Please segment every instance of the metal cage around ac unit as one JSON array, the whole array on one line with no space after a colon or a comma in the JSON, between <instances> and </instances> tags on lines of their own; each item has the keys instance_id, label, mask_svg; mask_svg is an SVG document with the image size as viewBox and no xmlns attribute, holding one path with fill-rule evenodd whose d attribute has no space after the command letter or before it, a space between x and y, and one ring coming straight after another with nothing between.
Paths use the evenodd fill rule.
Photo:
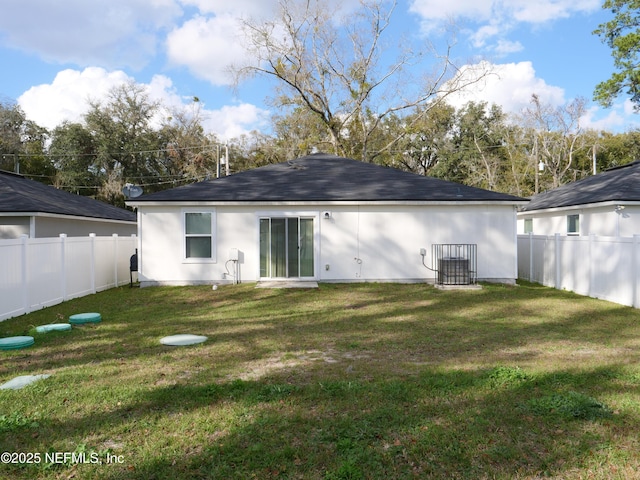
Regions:
<instances>
[{"instance_id":1,"label":"metal cage around ac unit","mask_svg":"<svg viewBox=\"0 0 640 480\"><path fill-rule=\"evenodd\" d=\"M433 267L436 273L436 283L440 285L473 285L477 283L477 244L434 244L432 247L432 259L435 264Z\"/></svg>"}]
</instances>

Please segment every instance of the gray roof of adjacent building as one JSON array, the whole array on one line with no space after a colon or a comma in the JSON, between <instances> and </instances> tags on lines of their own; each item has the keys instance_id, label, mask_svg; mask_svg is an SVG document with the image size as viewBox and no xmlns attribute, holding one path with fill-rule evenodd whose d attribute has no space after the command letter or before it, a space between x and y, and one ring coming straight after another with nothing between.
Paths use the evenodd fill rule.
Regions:
<instances>
[{"instance_id":1,"label":"gray roof of adjacent building","mask_svg":"<svg viewBox=\"0 0 640 480\"><path fill-rule=\"evenodd\" d=\"M129 222L136 223L136 213L91 198L73 194L33 180L28 179L21 175L9 172L0 171L0 213L51 214Z\"/></svg>"},{"instance_id":2,"label":"gray roof of adjacent building","mask_svg":"<svg viewBox=\"0 0 640 480\"><path fill-rule=\"evenodd\" d=\"M533 196L528 204L521 211L530 211L607 202L625 202L640 201L640 161L635 161L622 166L612 168L595 175L564 185L552 190Z\"/></svg>"}]
</instances>

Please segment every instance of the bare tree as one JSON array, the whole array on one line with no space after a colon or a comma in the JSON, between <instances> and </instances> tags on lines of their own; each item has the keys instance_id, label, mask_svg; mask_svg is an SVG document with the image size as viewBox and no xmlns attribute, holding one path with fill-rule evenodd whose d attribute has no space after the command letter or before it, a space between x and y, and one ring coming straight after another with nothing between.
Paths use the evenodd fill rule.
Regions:
<instances>
[{"instance_id":1,"label":"bare tree","mask_svg":"<svg viewBox=\"0 0 640 480\"><path fill-rule=\"evenodd\" d=\"M318 117L327 130L335 154L360 156L362 160L370 161L396 144L421 117L450 94L478 81L488 74L484 62L471 74L456 67L450 57L451 43L441 55L426 41L415 51L407 40L400 39L395 57L389 60L387 39L397 1L359 0L358 8L343 14L338 7L332 9L329 5L337 3L318 0L280 0L276 19L272 21L243 19L243 29L249 50L256 62L249 65L238 65L231 67L238 82L255 74L262 74L276 79L278 88L275 106L303 107ZM393 114L414 113L414 109L422 115L412 115L404 131L381 145L377 141L375 151L369 151L372 140L385 118ZM433 65L430 75L424 72Z\"/></svg>"},{"instance_id":2,"label":"bare tree","mask_svg":"<svg viewBox=\"0 0 640 480\"><path fill-rule=\"evenodd\" d=\"M529 139L527 135L527 130L518 125L510 125L506 124L503 126L504 146L504 150L508 163L508 171L507 178L505 182L506 189L505 193L510 193L521 197L531 195L534 191L535 187L527 180L536 178L536 174L535 170L537 166L536 162L530 160L531 150L528 144Z\"/></svg>"},{"instance_id":3,"label":"bare tree","mask_svg":"<svg viewBox=\"0 0 640 480\"><path fill-rule=\"evenodd\" d=\"M568 171L574 167L575 156L578 151L586 147L586 137L580 123L581 118L586 112L586 103L585 99L578 97L562 107L556 107L543 103L537 95L533 93L530 107L524 113L524 121L532 128L533 142L532 159L537 163L542 162L545 168L552 176L551 188L555 188L564 183L563 178Z\"/></svg>"}]
</instances>

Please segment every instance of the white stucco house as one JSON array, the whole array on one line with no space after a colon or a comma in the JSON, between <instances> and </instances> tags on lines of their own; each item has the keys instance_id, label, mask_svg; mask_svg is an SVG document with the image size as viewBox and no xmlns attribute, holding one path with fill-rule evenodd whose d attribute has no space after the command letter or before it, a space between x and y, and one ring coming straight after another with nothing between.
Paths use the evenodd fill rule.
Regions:
<instances>
[{"instance_id":1,"label":"white stucco house","mask_svg":"<svg viewBox=\"0 0 640 480\"><path fill-rule=\"evenodd\" d=\"M60 190L26 178L21 175L0 170L0 239L15 239L25 235L31 238L56 237L63 233L70 237L87 236L91 233L101 236L109 236L115 234L122 236L129 236L137 233L136 215L131 211L96 200Z\"/></svg>"},{"instance_id":2,"label":"white stucco house","mask_svg":"<svg viewBox=\"0 0 640 480\"><path fill-rule=\"evenodd\" d=\"M640 160L629 164L613 168L600 173L534 196L529 203L523 206L518 214L518 234L532 233L538 235L553 235L557 233L564 235L591 235L619 237L629 237L640 233Z\"/></svg>"},{"instance_id":3,"label":"white stucco house","mask_svg":"<svg viewBox=\"0 0 640 480\"><path fill-rule=\"evenodd\" d=\"M290 281L347 282L369 281L392 282L434 282L437 273L427 268L434 265L433 246L443 244L472 244L477 246L477 280L513 283L517 276L516 245L516 210L528 201L521 198L340 157L319 153L282 163L269 165L229 176L141 196L126 202L137 209L139 244L138 268L141 285L218 284L228 282Z\"/></svg>"}]
</instances>

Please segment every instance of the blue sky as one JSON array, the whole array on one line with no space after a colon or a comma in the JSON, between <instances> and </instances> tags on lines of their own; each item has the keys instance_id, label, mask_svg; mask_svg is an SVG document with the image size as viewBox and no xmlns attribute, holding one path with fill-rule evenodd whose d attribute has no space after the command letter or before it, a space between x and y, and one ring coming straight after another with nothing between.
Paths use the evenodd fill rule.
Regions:
<instances>
[{"instance_id":1,"label":"blue sky","mask_svg":"<svg viewBox=\"0 0 640 480\"><path fill-rule=\"evenodd\" d=\"M112 86L127 81L134 81L145 86L152 97L175 108L187 105L194 96L199 97L206 128L225 140L254 129L267 130L270 112L265 100L272 92L270 85L257 78L233 90L226 68L230 62L244 57L236 21L241 16L269 18L278 0L72 0L4 0L0 22L0 100L18 102L30 119L47 128L53 128L64 120L78 121L87 108L87 99L101 100ZM517 113L526 107L533 92L548 104L560 106L579 96L588 99L588 112L582 120L582 126L618 132L637 128L639 120L623 97L611 109L602 109L591 101L595 85L611 75L613 67L609 49L591 32L601 23L611 18L611 13L601 8L601 0L400 0L393 16L393 35L403 34L418 44L425 41L442 42L443 26L450 22L458 28L457 41L452 53L459 66L485 61L492 66L497 75L463 95L450 97L451 102L460 105L469 100L483 100L500 104L506 112ZM358 0L323 0L348 9Z\"/></svg>"}]
</instances>

